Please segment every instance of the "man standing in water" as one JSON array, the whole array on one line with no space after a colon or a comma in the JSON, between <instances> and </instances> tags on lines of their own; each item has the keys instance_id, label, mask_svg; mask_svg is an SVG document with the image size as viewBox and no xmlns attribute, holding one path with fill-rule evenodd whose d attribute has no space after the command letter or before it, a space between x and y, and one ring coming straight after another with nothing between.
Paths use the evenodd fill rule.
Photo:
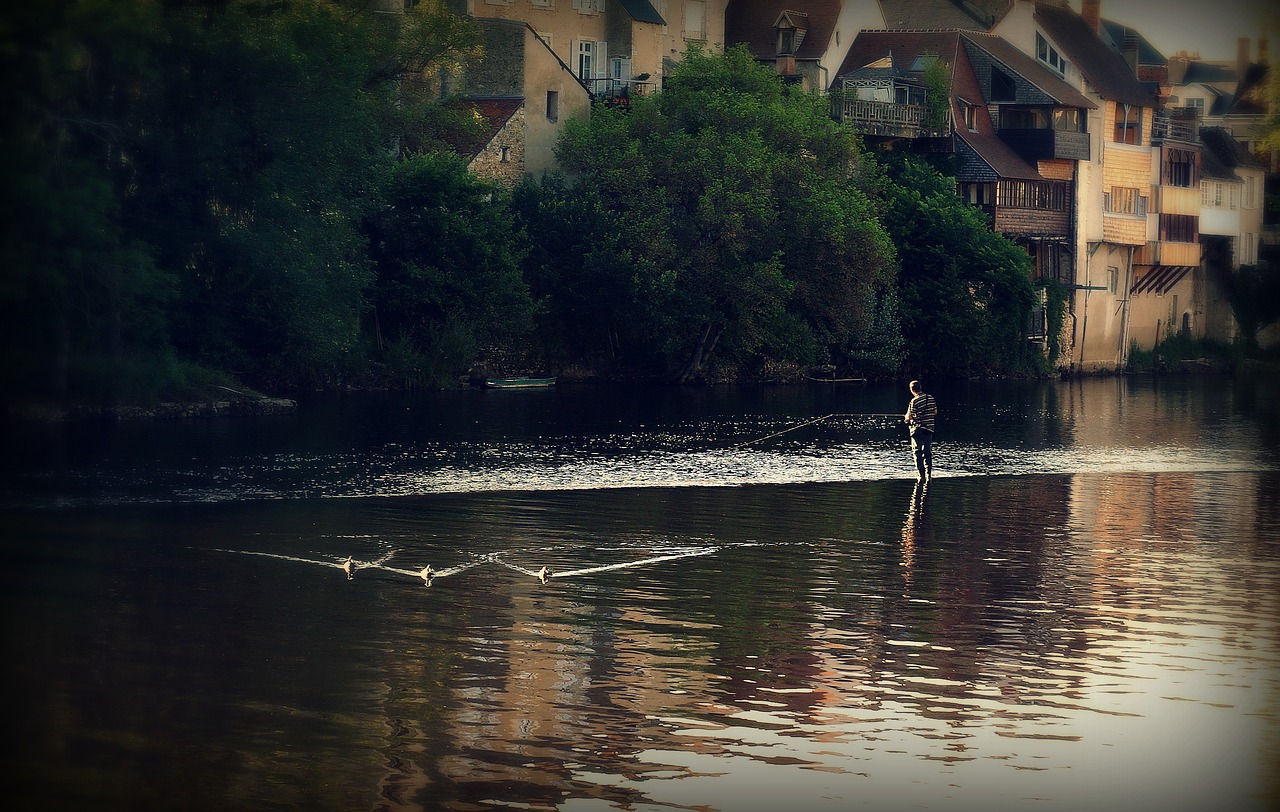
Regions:
<instances>
[{"instance_id":1,"label":"man standing in water","mask_svg":"<svg viewBox=\"0 0 1280 812\"><path fill-rule=\"evenodd\" d=\"M932 441L934 433L937 410L935 399L925 392L920 381L912 380L908 386L913 397L904 416L904 420L909 427L912 448L918 474L918 481L928 481L932 477Z\"/></svg>"}]
</instances>

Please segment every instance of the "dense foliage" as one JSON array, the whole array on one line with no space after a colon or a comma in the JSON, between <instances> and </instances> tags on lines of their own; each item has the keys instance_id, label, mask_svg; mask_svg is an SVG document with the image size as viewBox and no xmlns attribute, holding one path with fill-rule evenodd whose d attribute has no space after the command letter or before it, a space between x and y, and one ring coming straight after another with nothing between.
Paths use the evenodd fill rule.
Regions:
<instances>
[{"instance_id":1,"label":"dense foliage","mask_svg":"<svg viewBox=\"0 0 1280 812\"><path fill-rule=\"evenodd\" d=\"M405 15L377 15L361 0L64 0L6 5L0 13L3 190L0 194L0 383L8 397L42 395L114 402L205 395L212 386L444 385L501 349L547 368L657 375L687 381L754 373L771 365L831 364L870 374L897 374L906 358L912 370L985 373L1030 368L1022 333L1031 299L1018 252L956 199L949 181L910 161L884 172L830 116L822 98L787 87L740 48L718 56L690 52L660 94L636 99L629 112L602 107L569 127L558 153L568 175L527 182L512 194L475 176L444 146L476 121L439 97L438 76L459 69L477 52L468 22L425 0Z\"/></svg>"},{"instance_id":2,"label":"dense foliage","mask_svg":"<svg viewBox=\"0 0 1280 812\"><path fill-rule=\"evenodd\" d=\"M886 224L897 246L901 266L898 283L903 333L907 341L906 362L908 369L931 373L970 375L1035 371L1042 362L1043 355L1024 340L1034 299L1028 254L991 228L983 211L964 203L955 193L954 181L938 173L921 159L908 156L889 162L883 190Z\"/></svg>"},{"instance_id":3,"label":"dense foliage","mask_svg":"<svg viewBox=\"0 0 1280 812\"><path fill-rule=\"evenodd\" d=\"M637 100L629 112L601 107L569 128L559 150L558 159L608 214L630 277L621 294L633 303L626 310L646 327L627 336L638 343L637 354L658 361L683 381L698 378L720 361L739 368L767 358L805 363L840 361L867 349L869 328L892 295L893 249L859 180L860 160L853 134L832 121L821 97L790 90L740 46L718 56L691 51L668 78L664 92ZM878 345L893 347L892 322L888 323Z\"/></svg>"},{"instance_id":4,"label":"dense foliage","mask_svg":"<svg viewBox=\"0 0 1280 812\"><path fill-rule=\"evenodd\" d=\"M363 12L367 3L299 0L284 4L247 0L163 1L67 0L54 3L5 4L0 32L3 107L4 223L0 309L5 390L119 398L179 392L192 369L213 368L271 383L326 385L350 373L373 269L362 230L363 217L380 195L374 183L393 156L389 145L423 115L401 89L403 76L447 68L471 46L465 22L426 2L392 25L385 16Z\"/></svg>"}]
</instances>

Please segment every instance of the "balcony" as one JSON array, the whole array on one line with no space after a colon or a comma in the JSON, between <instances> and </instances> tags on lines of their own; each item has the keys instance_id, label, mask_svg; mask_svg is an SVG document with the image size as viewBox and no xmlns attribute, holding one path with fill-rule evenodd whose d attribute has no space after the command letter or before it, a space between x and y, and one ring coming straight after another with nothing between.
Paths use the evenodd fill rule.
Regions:
<instances>
[{"instance_id":1,"label":"balcony","mask_svg":"<svg viewBox=\"0 0 1280 812\"><path fill-rule=\"evenodd\" d=\"M603 100L607 105L622 107L629 107L633 98L652 94L656 89L658 83L647 80L647 74L642 74L646 79L628 79L602 78L586 80L587 88L593 100Z\"/></svg>"},{"instance_id":2,"label":"balcony","mask_svg":"<svg viewBox=\"0 0 1280 812\"><path fill-rule=\"evenodd\" d=\"M839 120L862 133L881 136L914 137L945 136L950 132L950 121L940 130L926 130L924 124L927 107L922 104L907 104L851 98L845 98L840 102Z\"/></svg>"},{"instance_id":3,"label":"balcony","mask_svg":"<svg viewBox=\"0 0 1280 812\"><path fill-rule=\"evenodd\" d=\"M1138 249L1134 256L1134 265L1195 266L1199 266L1201 258L1201 247L1199 243L1189 243L1165 241L1150 241Z\"/></svg>"},{"instance_id":4,"label":"balcony","mask_svg":"<svg viewBox=\"0 0 1280 812\"><path fill-rule=\"evenodd\" d=\"M1167 141L1176 141L1188 143L1196 143L1199 139L1199 120L1193 113L1185 113L1180 111L1172 114L1159 114L1154 117L1152 129L1152 141L1156 143Z\"/></svg>"},{"instance_id":5,"label":"balcony","mask_svg":"<svg viewBox=\"0 0 1280 812\"><path fill-rule=\"evenodd\" d=\"M1201 190L1197 188L1189 188L1164 185L1155 187L1154 191L1156 211L1163 214L1173 214L1195 216L1201 215L1202 206Z\"/></svg>"},{"instance_id":6,"label":"balcony","mask_svg":"<svg viewBox=\"0 0 1280 812\"><path fill-rule=\"evenodd\" d=\"M1089 133L1054 129L1025 129L1005 128L998 130L998 136L1020 156L1029 162L1045 159L1090 160Z\"/></svg>"}]
</instances>

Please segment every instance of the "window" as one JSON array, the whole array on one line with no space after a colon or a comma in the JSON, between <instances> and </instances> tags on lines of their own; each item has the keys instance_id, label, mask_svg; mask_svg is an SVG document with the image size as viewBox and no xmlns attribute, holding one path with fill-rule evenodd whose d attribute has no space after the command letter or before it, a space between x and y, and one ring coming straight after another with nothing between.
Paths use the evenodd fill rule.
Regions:
<instances>
[{"instance_id":1,"label":"window","mask_svg":"<svg viewBox=\"0 0 1280 812\"><path fill-rule=\"evenodd\" d=\"M1147 198L1139 194L1139 189L1127 187L1113 187L1111 191L1104 193L1104 211L1109 213L1145 216L1147 208Z\"/></svg>"},{"instance_id":2,"label":"window","mask_svg":"<svg viewBox=\"0 0 1280 812\"><path fill-rule=\"evenodd\" d=\"M554 0L531 0L532 6L535 8L549 9L554 8Z\"/></svg>"},{"instance_id":3,"label":"window","mask_svg":"<svg viewBox=\"0 0 1280 812\"><path fill-rule=\"evenodd\" d=\"M546 100L546 118L550 121L554 122L558 120L558 91L547 91Z\"/></svg>"},{"instance_id":4,"label":"window","mask_svg":"<svg viewBox=\"0 0 1280 812\"><path fill-rule=\"evenodd\" d=\"M1179 149L1170 149L1163 168L1164 184L1182 188L1193 188L1196 182L1196 167L1195 154L1191 151Z\"/></svg>"},{"instance_id":5,"label":"window","mask_svg":"<svg viewBox=\"0 0 1280 812\"><path fill-rule=\"evenodd\" d=\"M1257 238L1255 234L1249 233L1245 233L1241 241L1240 252L1240 264L1247 265L1252 265L1256 263L1257 259Z\"/></svg>"},{"instance_id":6,"label":"window","mask_svg":"<svg viewBox=\"0 0 1280 812\"><path fill-rule=\"evenodd\" d=\"M588 40L578 40L575 64L575 72L580 79L587 81L597 78L603 78L607 69L606 43Z\"/></svg>"},{"instance_id":7,"label":"window","mask_svg":"<svg viewBox=\"0 0 1280 812\"><path fill-rule=\"evenodd\" d=\"M987 206L991 204L991 184L972 182L962 182L959 186L960 195L968 204L976 206Z\"/></svg>"},{"instance_id":8,"label":"window","mask_svg":"<svg viewBox=\"0 0 1280 812\"><path fill-rule=\"evenodd\" d=\"M1037 32L1036 39L1037 59L1060 75L1065 74L1067 63L1058 52L1041 34Z\"/></svg>"},{"instance_id":9,"label":"window","mask_svg":"<svg viewBox=\"0 0 1280 812\"><path fill-rule=\"evenodd\" d=\"M599 14L602 10L603 0L573 0L574 6L580 14Z\"/></svg>"},{"instance_id":10,"label":"window","mask_svg":"<svg viewBox=\"0 0 1280 812\"><path fill-rule=\"evenodd\" d=\"M509 146L501 146L499 159L501 163L505 163L509 162Z\"/></svg>"},{"instance_id":11,"label":"window","mask_svg":"<svg viewBox=\"0 0 1280 812\"><path fill-rule=\"evenodd\" d=\"M1000 180L997 190L997 205L1002 207L1032 209L1052 211L1062 211L1066 209L1066 188L1064 184L1029 180Z\"/></svg>"},{"instance_id":12,"label":"window","mask_svg":"<svg viewBox=\"0 0 1280 812\"><path fill-rule=\"evenodd\" d=\"M1000 110L1000 129L1019 130L1032 130L1047 129L1048 121L1045 111L1039 108L1023 108L1005 107Z\"/></svg>"},{"instance_id":13,"label":"window","mask_svg":"<svg viewBox=\"0 0 1280 812\"><path fill-rule=\"evenodd\" d=\"M1055 108L1052 112L1053 129L1061 131L1084 132L1083 121L1080 108Z\"/></svg>"},{"instance_id":14,"label":"window","mask_svg":"<svg viewBox=\"0 0 1280 812\"><path fill-rule=\"evenodd\" d=\"M1114 294L1118 292L1119 284L1119 269L1115 266L1109 266L1107 270L1108 274L1108 290Z\"/></svg>"},{"instance_id":15,"label":"window","mask_svg":"<svg viewBox=\"0 0 1280 812\"><path fill-rule=\"evenodd\" d=\"M1252 209L1257 207L1257 178L1252 176L1244 177L1244 187L1242 201L1242 207L1248 209Z\"/></svg>"},{"instance_id":16,"label":"window","mask_svg":"<svg viewBox=\"0 0 1280 812\"><path fill-rule=\"evenodd\" d=\"M1198 116L1203 116L1204 112L1204 99L1200 98L1186 99L1182 108L1187 109L1194 110Z\"/></svg>"},{"instance_id":17,"label":"window","mask_svg":"<svg viewBox=\"0 0 1280 812\"><path fill-rule=\"evenodd\" d=\"M1143 107L1117 102L1114 107L1115 119L1114 141L1118 143L1138 145L1142 143L1141 139Z\"/></svg>"},{"instance_id":18,"label":"window","mask_svg":"<svg viewBox=\"0 0 1280 812\"><path fill-rule=\"evenodd\" d=\"M1160 236L1161 240L1173 242L1192 243L1199 241L1198 226L1198 217L1189 215L1180 215L1160 214Z\"/></svg>"},{"instance_id":19,"label":"window","mask_svg":"<svg viewBox=\"0 0 1280 812\"><path fill-rule=\"evenodd\" d=\"M705 16L705 2L701 0L686 0L684 18L684 39L689 40L701 41L706 39Z\"/></svg>"},{"instance_id":20,"label":"window","mask_svg":"<svg viewBox=\"0 0 1280 812\"><path fill-rule=\"evenodd\" d=\"M787 55L796 53L795 37L796 29L788 27L779 30L779 39L776 52L780 55Z\"/></svg>"},{"instance_id":21,"label":"window","mask_svg":"<svg viewBox=\"0 0 1280 812\"><path fill-rule=\"evenodd\" d=\"M991 101L1014 101L1016 97L1016 84L1012 77L997 68L991 67Z\"/></svg>"},{"instance_id":22,"label":"window","mask_svg":"<svg viewBox=\"0 0 1280 812\"><path fill-rule=\"evenodd\" d=\"M977 107L972 104L961 102L961 106L963 115L964 122L968 130L975 132L978 130L977 117Z\"/></svg>"}]
</instances>

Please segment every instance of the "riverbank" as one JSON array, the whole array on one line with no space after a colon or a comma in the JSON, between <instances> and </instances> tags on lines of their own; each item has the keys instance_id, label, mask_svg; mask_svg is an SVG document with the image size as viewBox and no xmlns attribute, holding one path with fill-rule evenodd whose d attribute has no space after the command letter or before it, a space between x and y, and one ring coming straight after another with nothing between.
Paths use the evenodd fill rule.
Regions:
<instances>
[{"instance_id":1,"label":"riverbank","mask_svg":"<svg viewBox=\"0 0 1280 812\"><path fill-rule=\"evenodd\" d=\"M195 402L163 402L152 405L120 405L104 406L84 404L60 404L48 402L20 404L9 409L9 415L16 420L52 423L99 419L125 421L155 419L184 419L223 416L273 415L293 413L297 408L297 402L291 399L262 396L225 400L214 400Z\"/></svg>"}]
</instances>

